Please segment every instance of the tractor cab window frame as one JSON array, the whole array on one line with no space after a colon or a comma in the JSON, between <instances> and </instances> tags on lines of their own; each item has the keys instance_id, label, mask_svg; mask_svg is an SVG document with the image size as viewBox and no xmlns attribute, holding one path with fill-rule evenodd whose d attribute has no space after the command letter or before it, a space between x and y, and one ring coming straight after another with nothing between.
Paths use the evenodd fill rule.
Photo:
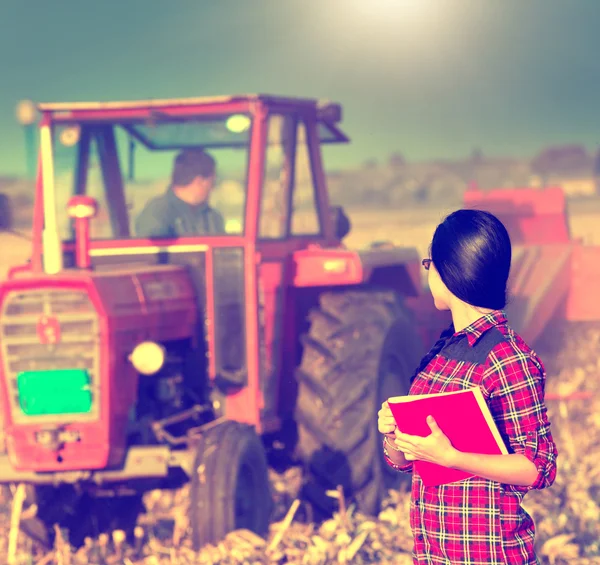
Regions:
<instances>
[{"instance_id":1,"label":"tractor cab window frame","mask_svg":"<svg viewBox=\"0 0 600 565\"><path fill-rule=\"evenodd\" d=\"M259 206L258 238L262 240L280 240L288 237L294 185L296 141L297 120L295 116L283 113L271 113L268 118L266 145L265 149L263 181Z\"/></svg>"},{"instance_id":2,"label":"tractor cab window frame","mask_svg":"<svg viewBox=\"0 0 600 565\"><path fill-rule=\"evenodd\" d=\"M66 203L70 196L87 194L99 199L101 222L97 219L91 220L91 241L127 241L146 238L135 233L135 221L141 210L134 210L132 199L146 202L159 194L144 195L144 178L138 190L137 181L132 181L133 157L143 151L147 162L151 161L154 153L165 161L167 170L161 172L161 194L165 194L170 185L170 178L173 164L172 159L168 162L167 152L175 152L188 148L198 148L187 133L188 143L184 139L176 144L156 143L146 135L141 135L138 122L62 121L53 124L52 133L55 188L60 239L65 243L74 244L74 227L66 212ZM201 147L216 158L216 185L211 197L210 206L218 209L227 202L225 207L230 214L221 212L225 220L231 220L226 232L217 234L185 234L189 237L244 237L247 205L252 128L252 119L248 116L249 127L239 136L242 141L228 140L222 141L216 140ZM239 202L233 206L229 204L228 196L234 183ZM159 122L155 125L177 126L177 122ZM211 121L199 119L196 124L211 126ZM223 117L211 116L215 124L225 121ZM231 168L235 173L235 183L227 176ZM219 166L219 157L223 157L227 164ZM222 195L218 192L228 192Z\"/></svg>"},{"instance_id":3,"label":"tractor cab window frame","mask_svg":"<svg viewBox=\"0 0 600 565\"><path fill-rule=\"evenodd\" d=\"M319 147L315 148L313 144L321 142L333 142L335 134L328 124L310 120L303 116L275 112L270 114L267 130L267 144L265 150L263 182L259 207L259 229L258 236L260 240L279 240L290 238L321 237L323 233L323 212L320 205L318 179L314 160L319 154ZM308 223L314 225L312 229L302 229L297 222L300 217L302 204L312 218ZM275 207L274 212L279 215L269 227L267 215L270 211L268 206ZM280 207L273 206L273 201L277 199L277 189L284 191L279 200ZM304 201L297 202L304 184ZM311 135L311 128L316 128L316 136ZM325 141L320 138L326 134ZM277 120L283 123L277 125Z\"/></svg>"},{"instance_id":4,"label":"tractor cab window frame","mask_svg":"<svg viewBox=\"0 0 600 565\"><path fill-rule=\"evenodd\" d=\"M291 195L292 199L288 221L287 232L291 238L319 237L323 236L323 221L325 211L321 209L321 202L318 193L325 188L317 185L321 180L318 176L314 160L320 156L319 137L319 129L320 122L302 117L297 122L295 132L294 174ZM308 213L315 216L306 223L314 222L317 228L313 230L309 229L305 231L298 226L299 230L294 230L294 221L301 217L299 209L302 205L302 199L297 204L295 199L300 193L299 185L304 182L305 186L310 187L306 192L308 206L312 210ZM308 180L300 176L304 168L304 175L308 175ZM304 138L300 137L303 130ZM300 157L302 151L305 155ZM316 128L313 133L312 128Z\"/></svg>"}]
</instances>

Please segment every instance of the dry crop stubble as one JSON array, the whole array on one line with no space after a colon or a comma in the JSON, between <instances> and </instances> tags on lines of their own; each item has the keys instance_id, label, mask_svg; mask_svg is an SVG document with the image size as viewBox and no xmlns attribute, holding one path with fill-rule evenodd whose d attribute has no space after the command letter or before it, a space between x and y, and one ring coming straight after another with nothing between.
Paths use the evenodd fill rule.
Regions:
<instances>
[{"instance_id":1,"label":"dry crop stubble","mask_svg":"<svg viewBox=\"0 0 600 565\"><path fill-rule=\"evenodd\" d=\"M191 551L183 522L178 519L186 500L185 493L152 492L147 497L148 514L141 518L138 530L139 546L125 547L119 532L93 540L80 550L71 552L66 542L60 540L54 553L45 553L19 534L17 555L18 563L35 563L46 558L46 564L123 563L128 565L277 563L410 563L411 536L408 518L409 496L405 491L391 492L378 518L363 516L351 505L340 504L340 511L330 520L318 526L305 520L311 514L297 499L302 479L300 467L291 467L280 473L270 472L276 503L276 513L268 539L263 540L246 531L233 532L221 544L206 547L198 555ZM600 364L597 353L600 346L600 327L596 323L555 327L544 347L538 349L548 369L547 392L567 395L579 391L591 391L592 400L548 401L548 408L560 454L558 475L555 483L549 490L528 492L524 505L535 519L537 530L537 546L544 563L563 564L600 564L600 510L598 506L600 482L600 400L597 392L600 379ZM0 516L0 555L6 555L10 526L11 498L5 491ZM330 494L336 498L340 494L335 491Z\"/></svg>"}]
</instances>

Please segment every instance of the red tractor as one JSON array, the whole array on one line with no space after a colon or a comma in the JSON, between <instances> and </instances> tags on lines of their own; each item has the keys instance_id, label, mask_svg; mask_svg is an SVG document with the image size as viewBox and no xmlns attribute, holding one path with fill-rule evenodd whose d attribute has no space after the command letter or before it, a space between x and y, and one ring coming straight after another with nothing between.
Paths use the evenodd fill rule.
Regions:
<instances>
[{"instance_id":1,"label":"red tractor","mask_svg":"<svg viewBox=\"0 0 600 565\"><path fill-rule=\"evenodd\" d=\"M50 542L54 523L67 527L76 545L88 534L92 515L96 528L116 526L112 521L139 512L144 491L189 486L188 514L194 547L218 540L236 527L266 534L272 509L266 452L276 438L305 463L307 481L303 493L317 514L330 512L334 502L325 492L341 484L363 512L376 513L385 491L400 479L382 463L375 413L382 399L407 392L409 378L424 351L404 299L421 293L420 258L414 248L381 247L360 251L349 250L341 243L350 226L342 210L329 204L320 144L348 141L338 127L342 115L339 105L311 100L252 95L226 97L106 103L39 104L39 159L30 262L12 269L0 288L0 484L25 483L38 512L28 532ZM175 153L185 148L202 148L217 160L217 180L211 203L225 218L225 234L148 238L135 234L136 218L148 200L166 191Z\"/></svg>"},{"instance_id":2,"label":"red tractor","mask_svg":"<svg viewBox=\"0 0 600 565\"><path fill-rule=\"evenodd\" d=\"M600 320L600 301L595 298L595 289L600 276L600 246L587 244L573 236L567 212L567 204L564 192L560 186L539 188L523 187L482 190L473 185L464 195L463 207L487 210L501 219L510 235L513 248L507 314L511 325L528 343L537 348L551 347L549 342L556 342L554 335L558 333L557 323L597 325ZM435 310L426 295L422 294L416 298L409 297L405 302L415 311L419 332L426 343L433 343L442 328L451 321L448 313ZM556 399L557 395L551 394L546 399Z\"/></svg>"}]
</instances>

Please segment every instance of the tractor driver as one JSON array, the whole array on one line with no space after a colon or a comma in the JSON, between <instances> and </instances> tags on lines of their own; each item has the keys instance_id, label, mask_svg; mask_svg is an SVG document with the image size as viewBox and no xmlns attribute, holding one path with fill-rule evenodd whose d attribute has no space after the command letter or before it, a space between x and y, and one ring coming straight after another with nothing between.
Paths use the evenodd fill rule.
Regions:
<instances>
[{"instance_id":1,"label":"tractor driver","mask_svg":"<svg viewBox=\"0 0 600 565\"><path fill-rule=\"evenodd\" d=\"M138 217L136 223L136 234L141 237L173 237L195 235L216 235L225 233L223 216L207 203L214 184L216 166L214 158L202 150L196 149L188 149L180 152L175 159L170 186L164 194L149 201Z\"/></svg>"}]
</instances>

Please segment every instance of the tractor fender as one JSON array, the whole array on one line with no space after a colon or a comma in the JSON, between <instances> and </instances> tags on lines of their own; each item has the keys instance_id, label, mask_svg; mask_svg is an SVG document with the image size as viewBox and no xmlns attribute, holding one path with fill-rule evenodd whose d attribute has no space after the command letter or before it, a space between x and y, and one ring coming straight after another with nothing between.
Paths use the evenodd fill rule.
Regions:
<instances>
[{"instance_id":1,"label":"tractor fender","mask_svg":"<svg viewBox=\"0 0 600 565\"><path fill-rule=\"evenodd\" d=\"M391 247L354 250L343 248L324 248L316 246L296 251L292 256L293 268L292 285L296 287L332 287L370 284L390 288L405 296L420 296L422 287L420 276L420 259L416 248Z\"/></svg>"}]
</instances>

